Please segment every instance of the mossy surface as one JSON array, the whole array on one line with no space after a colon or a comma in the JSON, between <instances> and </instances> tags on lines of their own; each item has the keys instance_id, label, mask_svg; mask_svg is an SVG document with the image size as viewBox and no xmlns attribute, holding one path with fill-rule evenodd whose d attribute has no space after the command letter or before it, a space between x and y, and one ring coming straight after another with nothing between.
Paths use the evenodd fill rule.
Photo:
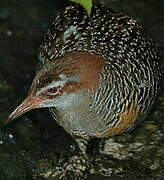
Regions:
<instances>
[{"instance_id":1,"label":"mossy surface","mask_svg":"<svg viewBox=\"0 0 164 180\"><path fill-rule=\"evenodd\" d=\"M79 139L78 143L68 135L59 127L55 123L47 110L36 110L29 113L10 123L8 126L4 127L4 121L8 115L23 99L26 96L36 69L38 48L49 25L59 13L63 11L65 5L64 1L54 0L26 0L22 1L12 0L1 0L0 5L0 179L26 179L50 179L75 180L86 179L90 180L127 179L162 180L164 176L164 94L164 80L161 84L161 92L158 104L156 106L153 114L139 127L131 132L103 140L99 155L92 154L88 157L84 152L86 141ZM155 41L160 51L161 57L161 66L164 71L164 18L163 14L164 10L164 1L156 1L152 0L144 1L140 0L136 1L124 0L125 1L100 0L106 7L114 7L121 11L125 12L136 19L143 24L150 33Z\"/></svg>"}]
</instances>

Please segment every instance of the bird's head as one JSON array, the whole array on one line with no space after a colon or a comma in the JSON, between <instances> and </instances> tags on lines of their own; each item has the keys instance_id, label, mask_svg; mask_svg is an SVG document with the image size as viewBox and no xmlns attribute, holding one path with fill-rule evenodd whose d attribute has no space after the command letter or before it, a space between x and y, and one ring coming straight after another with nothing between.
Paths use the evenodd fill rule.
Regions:
<instances>
[{"instance_id":1,"label":"bird's head","mask_svg":"<svg viewBox=\"0 0 164 180\"><path fill-rule=\"evenodd\" d=\"M102 66L104 66L104 61L98 56L94 55L84 52L75 52L66 55L63 57L50 62L41 69L36 75L32 83L29 93L27 97L10 115L6 121L7 123L17 118L27 112L33 109L40 108L49 108L53 107L60 108L67 106L74 101L76 94L81 91L86 91L89 93L94 94L100 82L100 71L102 70Z\"/></svg>"}]
</instances>

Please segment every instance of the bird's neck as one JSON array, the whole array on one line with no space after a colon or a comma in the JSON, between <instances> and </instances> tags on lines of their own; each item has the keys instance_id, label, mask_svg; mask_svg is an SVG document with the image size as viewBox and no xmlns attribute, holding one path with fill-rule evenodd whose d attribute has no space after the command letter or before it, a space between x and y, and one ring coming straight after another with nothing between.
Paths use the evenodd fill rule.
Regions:
<instances>
[{"instance_id":1,"label":"bird's neck","mask_svg":"<svg viewBox=\"0 0 164 180\"><path fill-rule=\"evenodd\" d=\"M100 119L94 112L89 111L89 107L93 101L92 97L85 91L81 91L77 93L67 96L63 96L63 101L61 97L58 104L56 108L59 114L59 118L57 118L57 122L68 132L71 134L76 135L81 134L79 135L88 136L93 136L100 127L98 126L98 122L101 121L101 117ZM62 105L62 101L64 102Z\"/></svg>"}]
</instances>

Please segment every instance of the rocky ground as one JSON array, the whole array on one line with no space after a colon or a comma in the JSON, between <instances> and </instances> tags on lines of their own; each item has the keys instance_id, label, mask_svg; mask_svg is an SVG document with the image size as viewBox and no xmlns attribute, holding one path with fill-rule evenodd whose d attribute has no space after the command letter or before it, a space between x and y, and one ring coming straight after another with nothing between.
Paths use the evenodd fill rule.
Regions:
<instances>
[{"instance_id":1,"label":"rocky ground","mask_svg":"<svg viewBox=\"0 0 164 180\"><path fill-rule=\"evenodd\" d=\"M92 152L86 155L85 150L87 142L81 139L74 140L55 124L47 110L36 110L31 112L5 127L3 126L4 121L8 115L23 99L26 95L30 85L36 69L38 48L49 25L53 21L57 14L62 12L66 4L64 1L52 0L11 0L1 0L0 5L0 179L4 180L17 179L25 180L34 179L45 179L78 180L84 179L93 180L126 179L153 180L160 180L164 179L164 94L164 80L161 84L162 88L159 100L152 115L139 127L131 132L106 139L101 142L100 153ZM136 1L132 0L100 0L107 7L113 7L128 14L136 19L143 24L150 33L155 41L160 51L161 56L160 60L162 69L164 68L164 0L157 1L151 0L144 1L140 0ZM86 150L90 152L91 148Z\"/></svg>"}]
</instances>

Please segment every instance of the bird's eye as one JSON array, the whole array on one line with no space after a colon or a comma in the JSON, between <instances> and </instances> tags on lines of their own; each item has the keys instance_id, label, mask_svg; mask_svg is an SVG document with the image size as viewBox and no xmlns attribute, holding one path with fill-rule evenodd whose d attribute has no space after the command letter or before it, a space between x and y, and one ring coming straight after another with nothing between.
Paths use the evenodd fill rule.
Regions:
<instances>
[{"instance_id":1,"label":"bird's eye","mask_svg":"<svg viewBox=\"0 0 164 180\"><path fill-rule=\"evenodd\" d=\"M48 94L53 95L57 94L59 91L59 87L52 87L54 88L49 88L48 90Z\"/></svg>"}]
</instances>

